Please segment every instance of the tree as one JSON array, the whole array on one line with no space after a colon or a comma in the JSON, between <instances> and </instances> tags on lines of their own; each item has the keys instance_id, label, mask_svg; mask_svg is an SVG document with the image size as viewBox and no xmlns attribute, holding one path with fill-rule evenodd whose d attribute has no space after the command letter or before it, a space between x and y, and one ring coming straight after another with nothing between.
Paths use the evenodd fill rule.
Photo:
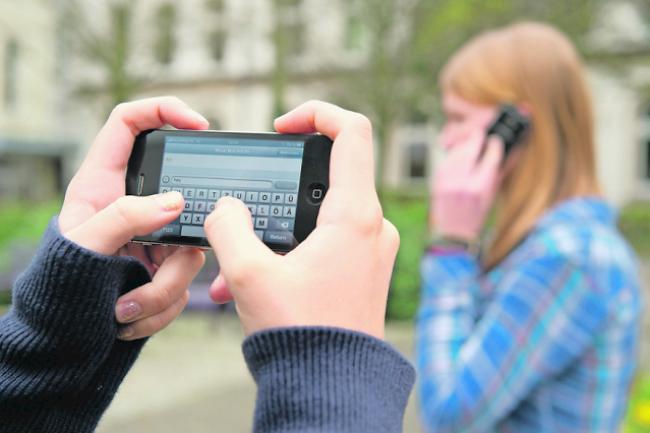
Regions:
<instances>
[{"instance_id":1,"label":"tree","mask_svg":"<svg viewBox=\"0 0 650 433\"><path fill-rule=\"evenodd\" d=\"M64 21L68 23L66 29L73 54L78 55L81 59L99 67L103 72L105 79L105 83L89 83L80 85L77 91L80 95L95 97L100 94L109 96L109 108L130 99L141 82L139 78L130 72L128 66L132 49L132 41L131 20L137 0L125 1L114 0L107 2L108 14L108 26L103 31L95 25L91 25L87 15L91 12L84 9L77 0L68 0L64 5L62 14Z\"/></svg>"},{"instance_id":2,"label":"tree","mask_svg":"<svg viewBox=\"0 0 650 433\"><path fill-rule=\"evenodd\" d=\"M596 11L603 0L549 0L542 2L535 0L437 0L396 0L362 1L340 0L342 6L350 16L357 16L365 33L366 63L361 69L342 75L341 84L333 96L337 101L369 115L373 122L377 144L377 184L382 186L389 143L396 125L406 122L426 121L436 118L437 76L451 54L473 35L481 31L518 20L534 20L550 22L566 32L582 47L582 38L591 25Z\"/></svg>"}]
</instances>

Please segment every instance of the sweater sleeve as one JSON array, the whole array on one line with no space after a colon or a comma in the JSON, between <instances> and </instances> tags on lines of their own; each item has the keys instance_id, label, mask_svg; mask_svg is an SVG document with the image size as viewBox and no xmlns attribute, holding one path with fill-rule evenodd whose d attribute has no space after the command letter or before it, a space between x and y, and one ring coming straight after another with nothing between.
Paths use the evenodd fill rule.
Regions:
<instances>
[{"instance_id":1,"label":"sweater sleeve","mask_svg":"<svg viewBox=\"0 0 650 433\"><path fill-rule=\"evenodd\" d=\"M243 346L244 356L258 387L253 431L259 433L321 432L336 433L401 433L405 407L415 379L414 368L398 352L382 341L364 334L342 329L317 327L268 330L248 337Z\"/></svg>"},{"instance_id":2,"label":"sweater sleeve","mask_svg":"<svg viewBox=\"0 0 650 433\"><path fill-rule=\"evenodd\" d=\"M91 432L110 403L120 384L141 350L145 340L127 342L117 340L118 326L114 318L114 305L120 295L151 280L148 273L137 260L127 257L104 256L82 248L61 235L53 219L31 264L15 283L12 308L0 321L0 432Z\"/></svg>"}]
</instances>

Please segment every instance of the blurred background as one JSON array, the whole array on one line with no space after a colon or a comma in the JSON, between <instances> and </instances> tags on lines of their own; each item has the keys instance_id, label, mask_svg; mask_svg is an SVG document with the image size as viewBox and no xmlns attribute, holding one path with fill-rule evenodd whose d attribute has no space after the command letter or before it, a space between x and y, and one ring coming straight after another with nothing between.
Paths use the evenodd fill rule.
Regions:
<instances>
[{"instance_id":1,"label":"blurred background","mask_svg":"<svg viewBox=\"0 0 650 433\"><path fill-rule=\"evenodd\" d=\"M607 198L620 209L620 227L637 251L647 287L650 276L650 0L621 1L605 0L265 0L0 0L0 314L8 308L12 281L28 263L47 221L58 211L66 185L112 107L122 101L157 95L177 95L210 120L212 129L269 131L274 117L308 99L324 99L367 114L373 120L377 155L378 185L386 216L400 228L402 244L392 282L387 336L407 357L412 357L412 322L418 303L418 262L427 238L428 180L440 156L434 142L440 121L437 74L450 54L474 33L523 18L549 22L567 32L586 60L597 119L598 167ZM250 430L255 391L240 354L242 334L231 307L214 307L207 298L207 286L217 272L213 257L193 287L189 308L176 323L150 341L101 424L99 433L156 431L245 432ZM624 432L650 432L650 353L646 331ZM407 411L405 432L419 432L413 398Z\"/></svg>"}]
</instances>

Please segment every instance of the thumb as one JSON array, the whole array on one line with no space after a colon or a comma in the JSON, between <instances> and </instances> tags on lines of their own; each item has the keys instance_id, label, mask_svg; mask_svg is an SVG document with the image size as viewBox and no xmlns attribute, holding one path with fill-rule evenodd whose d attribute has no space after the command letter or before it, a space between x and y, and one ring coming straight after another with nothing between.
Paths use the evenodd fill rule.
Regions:
<instances>
[{"instance_id":1,"label":"thumb","mask_svg":"<svg viewBox=\"0 0 650 433\"><path fill-rule=\"evenodd\" d=\"M273 260L274 254L254 233L251 215L247 207L240 200L230 197L222 197L218 201L213 212L206 218L205 229L207 237L216 254L221 271L226 280L240 280L241 275L255 273L254 267L267 261Z\"/></svg>"},{"instance_id":2,"label":"thumb","mask_svg":"<svg viewBox=\"0 0 650 433\"><path fill-rule=\"evenodd\" d=\"M112 255L135 236L150 234L176 219L181 212L184 202L182 195L178 192L170 192L145 197L123 196L78 226L63 234L68 239L87 249L103 254Z\"/></svg>"}]
</instances>

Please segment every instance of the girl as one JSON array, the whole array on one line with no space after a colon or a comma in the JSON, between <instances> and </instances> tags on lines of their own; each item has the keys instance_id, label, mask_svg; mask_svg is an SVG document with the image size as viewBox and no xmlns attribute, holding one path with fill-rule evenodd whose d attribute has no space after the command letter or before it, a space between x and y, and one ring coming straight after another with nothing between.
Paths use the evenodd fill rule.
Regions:
<instances>
[{"instance_id":1,"label":"girl","mask_svg":"<svg viewBox=\"0 0 650 433\"><path fill-rule=\"evenodd\" d=\"M440 79L447 122L439 139L448 156L435 175L432 205L436 239L422 260L423 291L417 327L417 343L421 413L427 432L616 432L622 417L633 372L641 307L635 257L617 230L614 210L602 199L596 174L591 102L579 56L565 36L545 24L521 23L477 36L460 49L443 69ZM485 143L485 133L502 103L511 103L530 118L532 127L521 146L503 162L503 144L493 137ZM494 231L479 258L472 253L493 203L495 212Z\"/></svg>"}]
</instances>

